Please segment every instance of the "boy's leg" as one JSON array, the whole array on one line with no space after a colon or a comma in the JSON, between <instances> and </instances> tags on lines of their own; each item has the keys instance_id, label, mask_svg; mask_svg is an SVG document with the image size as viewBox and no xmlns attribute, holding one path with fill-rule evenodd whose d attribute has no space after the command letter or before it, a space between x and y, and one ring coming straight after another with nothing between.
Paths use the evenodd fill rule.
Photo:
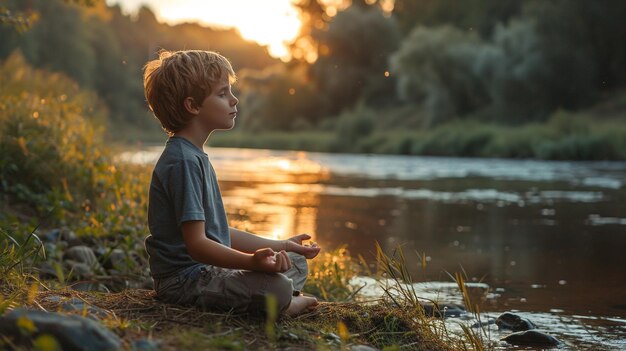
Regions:
<instances>
[{"instance_id":1,"label":"boy's leg","mask_svg":"<svg viewBox=\"0 0 626 351\"><path fill-rule=\"evenodd\" d=\"M187 298L185 304L195 305L207 309L215 309L227 311L231 310L238 313L244 312L259 313L265 311L266 296L272 294L277 300L279 311L285 311L290 304L293 290L292 281L282 274L276 273L266 273L229 269L212 266L204 266L196 279L189 279L184 292Z\"/></svg>"},{"instance_id":2,"label":"boy's leg","mask_svg":"<svg viewBox=\"0 0 626 351\"><path fill-rule=\"evenodd\" d=\"M292 252L287 252L292 264L292 268L287 271L282 273L293 281L293 290L302 290L305 284L308 274L308 265L307 261L305 257L299 254Z\"/></svg>"}]
</instances>

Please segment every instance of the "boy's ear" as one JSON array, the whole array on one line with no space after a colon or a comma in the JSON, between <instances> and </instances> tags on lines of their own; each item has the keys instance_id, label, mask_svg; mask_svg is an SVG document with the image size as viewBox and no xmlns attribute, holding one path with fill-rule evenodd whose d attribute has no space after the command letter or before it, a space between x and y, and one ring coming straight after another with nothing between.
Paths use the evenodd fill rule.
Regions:
<instances>
[{"instance_id":1,"label":"boy's ear","mask_svg":"<svg viewBox=\"0 0 626 351\"><path fill-rule=\"evenodd\" d=\"M187 97L183 102L184 107L187 112L191 114L198 114L199 112L199 108L197 104L193 98L191 97Z\"/></svg>"}]
</instances>

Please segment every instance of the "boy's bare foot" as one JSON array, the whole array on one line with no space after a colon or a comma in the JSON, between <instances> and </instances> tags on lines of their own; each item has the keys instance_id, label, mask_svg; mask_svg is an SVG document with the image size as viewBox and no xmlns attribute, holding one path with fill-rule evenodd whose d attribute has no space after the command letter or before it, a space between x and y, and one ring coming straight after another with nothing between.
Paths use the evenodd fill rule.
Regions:
<instances>
[{"instance_id":1,"label":"boy's bare foot","mask_svg":"<svg viewBox=\"0 0 626 351\"><path fill-rule=\"evenodd\" d=\"M314 309L318 304L317 298L300 295L298 296L292 297L291 302L289 306L285 312L285 314L292 317L300 314Z\"/></svg>"}]
</instances>

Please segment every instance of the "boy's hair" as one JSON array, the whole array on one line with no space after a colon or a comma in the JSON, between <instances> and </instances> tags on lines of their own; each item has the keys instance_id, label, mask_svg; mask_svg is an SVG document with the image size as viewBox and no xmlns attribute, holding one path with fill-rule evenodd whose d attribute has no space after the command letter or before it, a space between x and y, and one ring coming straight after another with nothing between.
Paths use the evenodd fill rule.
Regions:
<instances>
[{"instance_id":1,"label":"boy's hair","mask_svg":"<svg viewBox=\"0 0 626 351\"><path fill-rule=\"evenodd\" d=\"M149 107L160 122L164 130L170 135L181 130L189 121L191 116L184 107L184 100L188 97L193 98L195 104L200 106L206 97L212 93L212 86L216 85L226 73L231 84L237 79L230 62L225 57L215 52L198 50L173 51L161 50L159 54L159 58L148 62L145 66L143 79L144 91Z\"/></svg>"}]
</instances>

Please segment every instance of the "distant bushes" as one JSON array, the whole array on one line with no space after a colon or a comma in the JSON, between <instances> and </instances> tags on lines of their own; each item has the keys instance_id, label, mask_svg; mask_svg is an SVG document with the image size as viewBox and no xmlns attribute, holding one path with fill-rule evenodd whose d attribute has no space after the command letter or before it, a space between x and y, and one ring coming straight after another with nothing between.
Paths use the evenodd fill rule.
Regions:
<instances>
[{"instance_id":1,"label":"distant bushes","mask_svg":"<svg viewBox=\"0 0 626 351\"><path fill-rule=\"evenodd\" d=\"M119 229L118 224L127 223L144 211L145 191L133 191L142 181L142 174L136 171L133 178L119 175L125 170L113 164L112 153L102 140L103 126L99 121L106 119L106 111L94 93L81 91L76 83L62 75L35 70L27 65L21 55L15 53L0 66L0 198L2 203L20 207L22 212L42 218L49 218L54 222L64 222L67 216L77 216L85 221L84 231L103 231L114 228ZM108 211L112 212L114 216L103 215Z\"/></svg>"},{"instance_id":2,"label":"distant bushes","mask_svg":"<svg viewBox=\"0 0 626 351\"><path fill-rule=\"evenodd\" d=\"M0 68L2 87L0 91L0 100L2 104L0 111L0 175L2 181L0 188L3 192L11 195L14 199L41 209L45 209L58 202L66 203L73 199L78 192L93 196L97 189L96 171L104 164L104 156L100 148L100 132L93 121L97 116L92 107L99 105L95 95L80 91L75 83L59 74L49 74L27 67L21 55L17 54L10 57ZM83 116L92 116L92 121L86 120Z\"/></svg>"},{"instance_id":3,"label":"distant bushes","mask_svg":"<svg viewBox=\"0 0 626 351\"><path fill-rule=\"evenodd\" d=\"M385 123L381 118L397 118L393 116L384 116L367 108L360 107L353 111L344 113L336 119L330 131L316 131L283 133L273 132L254 135L243 132L229 132L219 138L219 142L211 145L318 151L440 156L465 157L530 158L558 160L626 160L626 122L616 119L593 119L583 114L576 114L560 111L552 115L547 122L526 124L522 126L510 126L467 120L456 120L432 129L408 129L381 127Z\"/></svg>"}]
</instances>

